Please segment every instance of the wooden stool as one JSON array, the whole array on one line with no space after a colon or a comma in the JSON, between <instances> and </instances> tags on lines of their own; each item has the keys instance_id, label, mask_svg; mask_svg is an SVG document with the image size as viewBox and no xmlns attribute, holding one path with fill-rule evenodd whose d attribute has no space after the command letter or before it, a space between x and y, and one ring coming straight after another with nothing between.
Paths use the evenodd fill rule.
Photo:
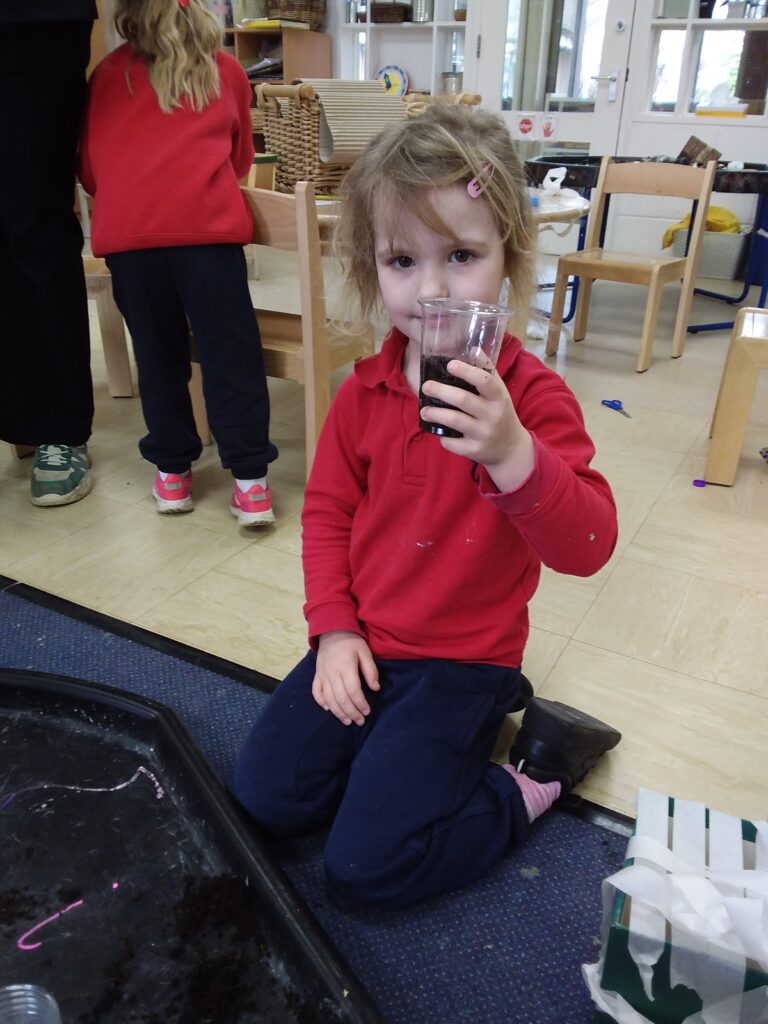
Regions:
<instances>
[{"instance_id":1,"label":"wooden stool","mask_svg":"<svg viewBox=\"0 0 768 1024\"><path fill-rule=\"evenodd\" d=\"M104 259L90 256L83 256L83 266L88 296L95 299L96 303L105 361L109 393L113 397L133 397L133 388L127 342L123 320L112 294L111 276Z\"/></svg>"},{"instance_id":2,"label":"wooden stool","mask_svg":"<svg viewBox=\"0 0 768 1024\"><path fill-rule=\"evenodd\" d=\"M731 486L734 482L756 386L759 369L768 369L768 310L756 308L741 308L736 316L710 430L711 443L704 478L709 483Z\"/></svg>"}]
</instances>

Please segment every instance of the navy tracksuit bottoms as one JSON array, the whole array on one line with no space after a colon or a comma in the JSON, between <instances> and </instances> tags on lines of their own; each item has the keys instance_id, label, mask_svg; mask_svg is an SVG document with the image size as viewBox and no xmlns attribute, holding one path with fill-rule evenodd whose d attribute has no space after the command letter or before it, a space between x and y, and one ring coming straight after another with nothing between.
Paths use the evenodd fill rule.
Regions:
<instances>
[{"instance_id":1,"label":"navy tracksuit bottoms","mask_svg":"<svg viewBox=\"0 0 768 1024\"><path fill-rule=\"evenodd\" d=\"M279 686L249 734L235 769L233 791L240 802L269 832L294 836L330 824L325 850L325 870L332 886L356 900L399 908L471 883L528 835L528 821L520 789L507 771L489 761L503 716L519 701L520 669L436 660L377 660L382 690L365 692L372 711L362 726L346 726L316 703L311 693L316 657L311 651Z\"/></svg>"},{"instance_id":2,"label":"navy tracksuit bottoms","mask_svg":"<svg viewBox=\"0 0 768 1024\"><path fill-rule=\"evenodd\" d=\"M209 244L126 251L107 256L115 300L129 327L138 368L141 403L148 432L138 444L143 457L166 473L184 473L200 455L203 448L195 426L188 384L190 377L190 327L198 350L206 407L222 466L242 480L264 477L269 463L277 458L277 450L269 439L269 400L260 335L248 289L246 265L242 246L231 244Z\"/></svg>"}]
</instances>

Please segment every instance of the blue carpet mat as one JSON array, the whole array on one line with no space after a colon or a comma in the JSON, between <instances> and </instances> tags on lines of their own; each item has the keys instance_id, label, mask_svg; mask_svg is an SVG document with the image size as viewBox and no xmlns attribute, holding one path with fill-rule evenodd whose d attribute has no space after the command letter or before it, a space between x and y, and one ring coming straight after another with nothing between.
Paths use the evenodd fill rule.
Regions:
<instances>
[{"instance_id":1,"label":"blue carpet mat","mask_svg":"<svg viewBox=\"0 0 768 1024\"><path fill-rule=\"evenodd\" d=\"M526 847L509 855L475 886L405 911L386 912L342 906L327 891L322 868L322 834L280 846L274 853L325 930L377 1004L388 1024L590 1024L596 1015L581 976L581 964L598 959L601 880L623 866L627 829L610 830L570 813L554 810L534 825ZM263 707L274 680L86 612L87 622L65 613L66 604L8 581L0 594L0 665L96 681L161 701L179 713L221 779L229 780L238 751L252 722Z\"/></svg>"}]
</instances>

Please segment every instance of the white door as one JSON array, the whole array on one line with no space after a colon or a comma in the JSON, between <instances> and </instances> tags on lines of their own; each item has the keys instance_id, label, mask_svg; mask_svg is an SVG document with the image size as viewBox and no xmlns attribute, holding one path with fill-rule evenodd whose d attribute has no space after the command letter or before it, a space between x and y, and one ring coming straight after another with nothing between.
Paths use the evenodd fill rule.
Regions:
<instances>
[{"instance_id":1,"label":"white door","mask_svg":"<svg viewBox=\"0 0 768 1024\"><path fill-rule=\"evenodd\" d=\"M465 60L465 88L471 87L482 96L483 106L501 112L515 137L523 143L522 158L563 149L598 155L617 153L634 11L633 0L478 0L469 6ZM546 132L554 126L554 136Z\"/></svg>"}]
</instances>

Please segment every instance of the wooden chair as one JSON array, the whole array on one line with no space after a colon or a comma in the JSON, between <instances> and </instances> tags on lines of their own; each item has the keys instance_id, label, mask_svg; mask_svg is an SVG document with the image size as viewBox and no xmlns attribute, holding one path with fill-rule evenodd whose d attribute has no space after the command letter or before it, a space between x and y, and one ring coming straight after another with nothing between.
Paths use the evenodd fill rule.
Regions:
<instances>
[{"instance_id":1,"label":"wooden chair","mask_svg":"<svg viewBox=\"0 0 768 1024\"><path fill-rule=\"evenodd\" d=\"M244 187L243 192L253 219L253 243L298 253L300 314L254 309L260 329L267 376L297 381L304 385L306 470L309 474L320 430L330 405L332 371L374 352L374 335L371 326L356 331L352 325L337 326L326 318L320 232L314 189L311 183L298 182L292 195ZM189 387L195 399L194 378Z\"/></svg>"},{"instance_id":2,"label":"wooden chair","mask_svg":"<svg viewBox=\"0 0 768 1024\"><path fill-rule=\"evenodd\" d=\"M738 311L733 329L712 421L710 433L711 442L704 477L710 483L731 486L734 482L760 369L768 369L768 310L757 308L743 308Z\"/></svg>"},{"instance_id":3,"label":"wooden chair","mask_svg":"<svg viewBox=\"0 0 768 1024\"><path fill-rule=\"evenodd\" d=\"M558 349L568 277L572 275L581 279L574 320L573 341L581 341L586 333L589 302L593 281L598 279L649 286L636 372L645 372L650 364L663 285L673 281L682 282L672 346L672 358L679 358L683 352L691 305L699 252L716 165L713 160L704 168L675 164L644 162L622 162L606 156L602 162L589 221L584 250L559 256L546 351L547 355L554 355ZM692 219L687 256L679 258L640 255L606 250L602 247L610 196L617 194L668 196L689 199L697 204Z\"/></svg>"}]
</instances>

